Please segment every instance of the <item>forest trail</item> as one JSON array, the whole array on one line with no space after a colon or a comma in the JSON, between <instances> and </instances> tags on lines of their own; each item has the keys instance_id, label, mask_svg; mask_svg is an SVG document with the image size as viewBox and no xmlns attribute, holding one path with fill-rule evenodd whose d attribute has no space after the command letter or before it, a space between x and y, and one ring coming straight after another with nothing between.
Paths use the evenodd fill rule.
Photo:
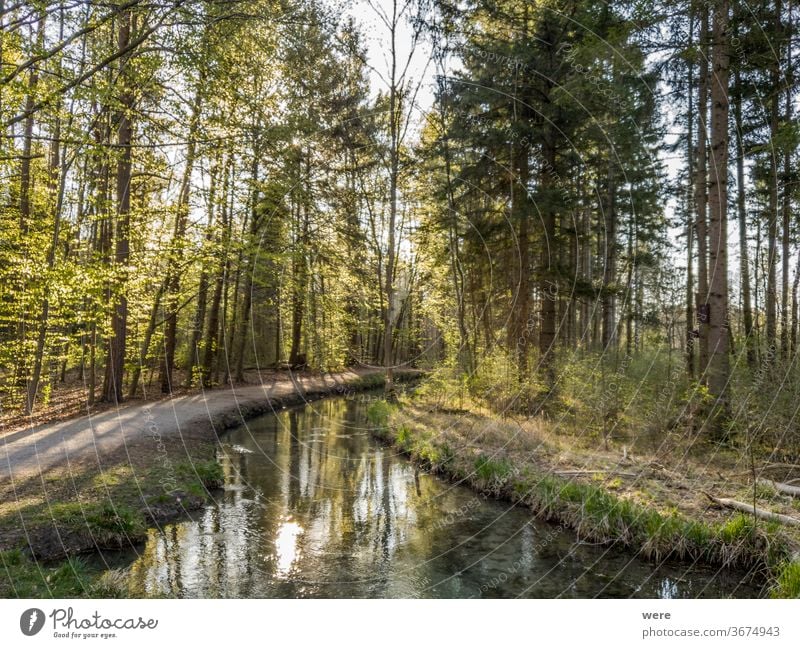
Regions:
<instances>
[{"instance_id":1,"label":"forest trail","mask_svg":"<svg viewBox=\"0 0 800 648\"><path fill-rule=\"evenodd\" d=\"M215 441L218 433L238 425L257 414L325 395L344 395L350 392L348 386L362 385L365 378L382 374L381 369L353 369L347 371L316 376L287 373L274 374L260 384L214 389L153 402L134 402L65 421L40 425L0 437L0 483L8 481L17 482L45 474L51 469L90 463L103 464L105 457L135 450L144 443L158 444L166 439Z\"/></svg>"}]
</instances>

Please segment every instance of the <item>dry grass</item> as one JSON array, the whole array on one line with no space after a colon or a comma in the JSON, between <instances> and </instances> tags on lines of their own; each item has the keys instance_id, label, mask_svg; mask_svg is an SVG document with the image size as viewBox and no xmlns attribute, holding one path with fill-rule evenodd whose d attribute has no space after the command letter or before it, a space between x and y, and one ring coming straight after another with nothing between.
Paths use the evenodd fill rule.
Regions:
<instances>
[{"instance_id":1,"label":"dry grass","mask_svg":"<svg viewBox=\"0 0 800 648\"><path fill-rule=\"evenodd\" d=\"M787 596L796 579L792 576L800 540L797 529L783 527L712 506L702 491L752 501L752 483L730 452L696 443L683 451L673 438L668 453L660 446L653 452L629 439L603 440L557 430L547 418L501 418L479 407L465 404L458 410L430 407L430 403L408 400L387 416L381 434L406 454L433 469L480 490L526 504L539 515L566 524L591 541L619 543L639 549L643 555L658 559L670 556L695 559L723 565L740 565L761 574L774 585L774 592ZM755 491L757 505L797 517L797 503L761 487Z\"/></svg>"}]
</instances>

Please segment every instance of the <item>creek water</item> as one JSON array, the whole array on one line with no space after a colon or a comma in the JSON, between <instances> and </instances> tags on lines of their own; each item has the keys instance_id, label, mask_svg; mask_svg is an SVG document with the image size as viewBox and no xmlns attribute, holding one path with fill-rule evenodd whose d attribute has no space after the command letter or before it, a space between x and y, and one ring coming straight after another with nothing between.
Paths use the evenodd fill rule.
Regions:
<instances>
[{"instance_id":1,"label":"creek water","mask_svg":"<svg viewBox=\"0 0 800 648\"><path fill-rule=\"evenodd\" d=\"M223 449L225 488L214 495L214 501L191 519L149 530L147 542L126 570L131 585L149 594L184 597L537 597L643 597L652 598L757 597L760 590L742 582L743 573L671 561L660 565L636 557L635 553L582 543L572 532L534 518L528 509L485 498L474 491L418 470L411 462L371 437L366 416L366 398L338 398L329 398L258 418L225 434Z\"/></svg>"}]
</instances>

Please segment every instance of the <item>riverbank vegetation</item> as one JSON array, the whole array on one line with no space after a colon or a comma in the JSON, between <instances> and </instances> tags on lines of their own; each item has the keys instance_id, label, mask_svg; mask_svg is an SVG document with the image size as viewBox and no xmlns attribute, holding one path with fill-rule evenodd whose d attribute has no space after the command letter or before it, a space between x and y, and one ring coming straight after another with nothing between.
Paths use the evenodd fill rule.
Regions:
<instances>
[{"instance_id":1,"label":"riverbank vegetation","mask_svg":"<svg viewBox=\"0 0 800 648\"><path fill-rule=\"evenodd\" d=\"M158 446L154 442L134 443L115 457L103 457L102 466L97 458L92 461L77 461L64 468L16 482L2 484L0 511L0 550L23 549L38 560L55 560L99 550L131 549L143 541L148 527L183 516L203 506L210 498L214 490L222 486L223 476L214 444L188 439L167 439Z\"/></svg>"},{"instance_id":2,"label":"riverbank vegetation","mask_svg":"<svg viewBox=\"0 0 800 648\"><path fill-rule=\"evenodd\" d=\"M8 437L64 416L184 393L354 367L380 367L390 408L394 408L396 372L424 369L426 381L395 410L373 413L389 426L392 443L432 468L567 522L588 539L622 542L657 560L668 554L761 570L782 595L797 593L798 500L791 492L800 480L798 329L800 270L797 164L798 13L791 2L572 0L363 0L343 10L326 0L207 0L0 2L0 434ZM0 527L47 523L59 544L83 531L111 546L141 537L148 511L202 504L205 489L217 482L210 445L154 468L148 451L100 474L88 470L75 485L74 466L48 471L39 485L1 483ZM174 480L169 502L150 489L134 489L134 471L145 470L147 483ZM22 530L36 556L48 543Z\"/></svg>"},{"instance_id":3,"label":"riverbank vegetation","mask_svg":"<svg viewBox=\"0 0 800 648\"><path fill-rule=\"evenodd\" d=\"M800 502L790 497L781 497L773 488L754 488L737 469L736 452L704 447L672 449L672 454L652 450L648 440L623 446L598 444L597 438L583 437L578 433L554 433L552 423L499 416L458 395L459 408L444 407L438 398L433 402L423 389L393 405L381 401L370 406L370 417L378 435L425 468L473 488L487 496L502 498L531 508L539 516L575 530L584 541L625 546L655 563L670 559L713 564L744 569L747 580L764 585L765 595L794 598L800 595L797 579L800 530L713 506L705 493L724 489L751 503L796 517L800 511ZM779 465L770 470L785 476L786 467Z\"/></svg>"}]
</instances>

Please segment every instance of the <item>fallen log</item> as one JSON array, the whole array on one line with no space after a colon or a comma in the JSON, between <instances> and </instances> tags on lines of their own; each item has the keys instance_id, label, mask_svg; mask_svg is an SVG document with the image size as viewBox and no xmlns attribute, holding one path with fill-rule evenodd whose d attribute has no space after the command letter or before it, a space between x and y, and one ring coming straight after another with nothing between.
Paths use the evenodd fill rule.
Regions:
<instances>
[{"instance_id":1,"label":"fallen log","mask_svg":"<svg viewBox=\"0 0 800 648\"><path fill-rule=\"evenodd\" d=\"M555 474L561 476L581 476L603 474L611 476L629 477L634 478L638 477L638 474L627 472L620 472L612 470L568 470L564 471L555 471Z\"/></svg>"},{"instance_id":2,"label":"fallen log","mask_svg":"<svg viewBox=\"0 0 800 648\"><path fill-rule=\"evenodd\" d=\"M796 497L800 497L800 487L765 479L757 479L758 483L772 487L778 492Z\"/></svg>"},{"instance_id":3,"label":"fallen log","mask_svg":"<svg viewBox=\"0 0 800 648\"><path fill-rule=\"evenodd\" d=\"M769 463L756 470L757 474L762 474L767 471L781 468L790 470L791 471L800 471L800 465L787 463ZM734 476L748 475L753 473L753 469L734 473L730 473Z\"/></svg>"},{"instance_id":4,"label":"fallen log","mask_svg":"<svg viewBox=\"0 0 800 648\"><path fill-rule=\"evenodd\" d=\"M703 492L706 497L718 506L735 510L749 514L761 519L779 522L786 525L796 526L800 526L800 520L792 517L758 508L752 504L748 504L727 498L717 498L707 493Z\"/></svg>"}]
</instances>

